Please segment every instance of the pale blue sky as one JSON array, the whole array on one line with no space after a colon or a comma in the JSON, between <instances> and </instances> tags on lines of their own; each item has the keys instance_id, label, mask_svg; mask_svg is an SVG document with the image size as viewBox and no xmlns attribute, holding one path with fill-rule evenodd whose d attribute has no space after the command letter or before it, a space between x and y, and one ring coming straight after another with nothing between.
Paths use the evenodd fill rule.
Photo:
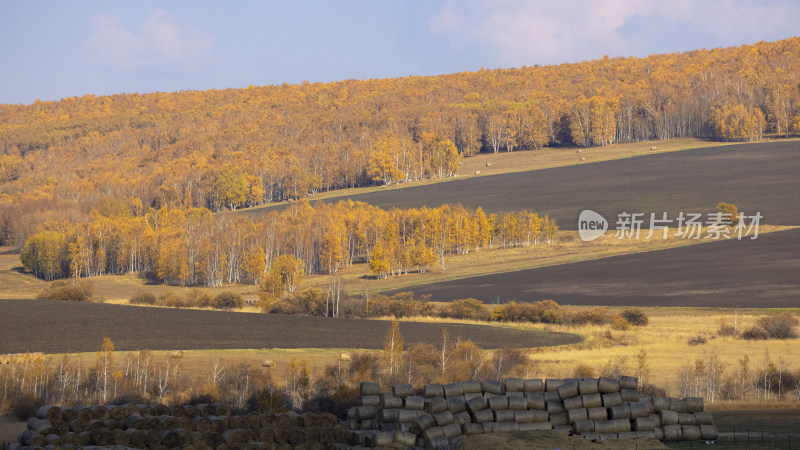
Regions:
<instances>
[{"instance_id":1,"label":"pale blue sky","mask_svg":"<svg viewBox=\"0 0 800 450\"><path fill-rule=\"evenodd\" d=\"M79 95L232 88L273 84L422 75L572 62L609 56L633 56L727 46L782 39L800 34L800 2L793 0L595 0L578 1L506 0L214 1L0 0L0 103L27 103Z\"/></svg>"}]
</instances>

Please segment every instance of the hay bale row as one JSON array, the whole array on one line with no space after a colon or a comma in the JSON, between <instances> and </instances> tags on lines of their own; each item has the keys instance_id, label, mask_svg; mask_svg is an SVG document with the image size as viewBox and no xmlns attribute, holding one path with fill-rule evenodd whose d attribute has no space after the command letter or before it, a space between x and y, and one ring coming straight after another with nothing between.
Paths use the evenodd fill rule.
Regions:
<instances>
[{"instance_id":1,"label":"hay bale row","mask_svg":"<svg viewBox=\"0 0 800 450\"><path fill-rule=\"evenodd\" d=\"M192 446L199 447L223 448L293 446L328 446L341 441L344 428L337 424L337 417L328 413L317 414L313 413L260 414L252 413L247 415L231 416L227 405L215 404L212 411L228 415L191 416L185 415L141 415L140 411L162 412L181 411L185 413L188 408L167 407L134 408L127 411L137 411L125 416L126 408L116 406L63 408L59 407L42 407L37 412L37 416L29 420L27 429L20 434L14 448L79 446L115 446L141 448L167 447L171 448ZM65 416L73 418L69 423L64 420ZM101 413L98 408L103 408L107 413Z\"/></svg>"},{"instance_id":2,"label":"hay bale row","mask_svg":"<svg viewBox=\"0 0 800 450\"><path fill-rule=\"evenodd\" d=\"M348 427L354 431L385 433L379 440L388 442L389 436L405 436L396 433L410 433L416 436L416 446L430 445L437 439L451 439L466 435L526 429L552 429L596 438L590 440L623 439L645 435L663 439L678 436L682 439L701 439L696 436L714 435L711 414L703 411L702 399L640 398L637 377L622 376L617 379L603 377L580 379L534 379L508 378L504 380L473 380L454 383L427 385L416 391L410 384L394 385L390 392L381 393L378 383L362 383L361 404L348 413ZM446 426L453 436L443 436ZM678 426L678 432L673 428L662 428L673 424ZM699 432L704 425L706 435ZM460 432L456 434L456 426L460 427Z\"/></svg>"}]
</instances>

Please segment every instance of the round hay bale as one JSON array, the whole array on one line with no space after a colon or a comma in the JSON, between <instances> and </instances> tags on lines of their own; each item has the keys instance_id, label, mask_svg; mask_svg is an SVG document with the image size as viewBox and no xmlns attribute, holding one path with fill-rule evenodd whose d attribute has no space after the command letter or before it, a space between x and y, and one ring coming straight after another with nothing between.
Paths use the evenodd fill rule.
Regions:
<instances>
[{"instance_id":1,"label":"round hay bale","mask_svg":"<svg viewBox=\"0 0 800 450\"><path fill-rule=\"evenodd\" d=\"M547 401L546 404L546 409L551 415L561 413L565 411L564 405L562 401Z\"/></svg>"},{"instance_id":2,"label":"round hay bale","mask_svg":"<svg viewBox=\"0 0 800 450\"><path fill-rule=\"evenodd\" d=\"M61 408L54 406L47 405L39 408L36 412L36 417L40 419L46 419L52 422L58 420L62 418L62 413Z\"/></svg>"},{"instance_id":3,"label":"round hay bale","mask_svg":"<svg viewBox=\"0 0 800 450\"><path fill-rule=\"evenodd\" d=\"M222 433L223 442L232 447L238 447L246 442L246 435L244 434L242 429L231 429ZM296 436L293 432L290 433L289 442L294 446L305 442L304 435ZM168 447L174 447L176 446L171 444L164 440L165 436L162 435L162 443ZM174 437L177 441L177 436ZM296 429L292 431L298 430Z\"/></svg>"},{"instance_id":4,"label":"round hay bale","mask_svg":"<svg viewBox=\"0 0 800 450\"><path fill-rule=\"evenodd\" d=\"M200 433L207 433L211 431L211 423L208 419L208 417L195 417L191 419L193 426L194 430Z\"/></svg>"},{"instance_id":5,"label":"round hay bale","mask_svg":"<svg viewBox=\"0 0 800 450\"><path fill-rule=\"evenodd\" d=\"M135 403L126 403L119 406L124 410L124 415L127 419L128 416L138 412L138 408L137 410Z\"/></svg>"},{"instance_id":6,"label":"round hay bale","mask_svg":"<svg viewBox=\"0 0 800 450\"><path fill-rule=\"evenodd\" d=\"M448 404L446 400L442 397L431 397L425 399L425 411L431 414L439 413L448 409Z\"/></svg>"},{"instance_id":7,"label":"round hay bale","mask_svg":"<svg viewBox=\"0 0 800 450\"><path fill-rule=\"evenodd\" d=\"M472 421L475 423L479 423L494 422L494 412L490 409L481 409L483 410L472 411Z\"/></svg>"},{"instance_id":8,"label":"round hay bale","mask_svg":"<svg viewBox=\"0 0 800 450\"><path fill-rule=\"evenodd\" d=\"M603 406L608 408L621 405L623 403L621 395L618 391L613 393L602 394Z\"/></svg>"},{"instance_id":9,"label":"round hay bale","mask_svg":"<svg viewBox=\"0 0 800 450\"><path fill-rule=\"evenodd\" d=\"M467 410L467 406L466 402L463 396L459 396L457 397L451 397L447 398L447 405L448 411L454 414Z\"/></svg>"},{"instance_id":10,"label":"round hay bale","mask_svg":"<svg viewBox=\"0 0 800 450\"><path fill-rule=\"evenodd\" d=\"M376 395L380 395L380 384L375 382L362 382L360 385L360 396Z\"/></svg>"},{"instance_id":11,"label":"round hay bale","mask_svg":"<svg viewBox=\"0 0 800 450\"><path fill-rule=\"evenodd\" d=\"M105 426L104 422L99 420L93 419L92 419L88 421L88 430L91 431L96 431L105 428Z\"/></svg>"},{"instance_id":12,"label":"round hay bale","mask_svg":"<svg viewBox=\"0 0 800 450\"><path fill-rule=\"evenodd\" d=\"M435 426L435 420L431 414L425 413L416 418L413 422L411 428L413 430L418 434L431 427Z\"/></svg>"},{"instance_id":13,"label":"round hay bale","mask_svg":"<svg viewBox=\"0 0 800 450\"><path fill-rule=\"evenodd\" d=\"M652 397L650 401L652 405L653 409L655 413L665 410L669 410L670 403L669 398L663 397Z\"/></svg>"},{"instance_id":14,"label":"round hay bale","mask_svg":"<svg viewBox=\"0 0 800 450\"><path fill-rule=\"evenodd\" d=\"M76 413L69 407L62 406L61 408L60 406L61 414L61 419L69 423L69 422L77 417L77 413Z\"/></svg>"},{"instance_id":15,"label":"round hay bale","mask_svg":"<svg viewBox=\"0 0 800 450\"><path fill-rule=\"evenodd\" d=\"M380 396L380 406L383 408L403 408L403 399L395 396L389 393L382 393Z\"/></svg>"},{"instance_id":16,"label":"round hay bale","mask_svg":"<svg viewBox=\"0 0 800 450\"><path fill-rule=\"evenodd\" d=\"M213 405L215 409L215 415L220 416L229 416L231 415L231 411L230 407L225 404L221 403L215 403Z\"/></svg>"},{"instance_id":17,"label":"round hay bale","mask_svg":"<svg viewBox=\"0 0 800 450\"><path fill-rule=\"evenodd\" d=\"M620 389L624 389L633 390L638 389L638 378L630 376L623 376L625 375L619 377L619 385Z\"/></svg>"},{"instance_id":18,"label":"round hay bale","mask_svg":"<svg viewBox=\"0 0 800 450\"><path fill-rule=\"evenodd\" d=\"M52 425L58 435L62 435L70 431L69 425L66 421L59 419L54 421L53 421Z\"/></svg>"},{"instance_id":19,"label":"round hay bale","mask_svg":"<svg viewBox=\"0 0 800 450\"><path fill-rule=\"evenodd\" d=\"M484 393L496 395L500 395L504 394L503 385L498 381L489 379L485 379L482 383L482 389Z\"/></svg>"},{"instance_id":20,"label":"round hay bale","mask_svg":"<svg viewBox=\"0 0 800 450\"><path fill-rule=\"evenodd\" d=\"M177 417L186 417L186 410L183 405L170 405L172 406L168 406L170 416L171 415Z\"/></svg>"},{"instance_id":21,"label":"round hay bale","mask_svg":"<svg viewBox=\"0 0 800 450\"><path fill-rule=\"evenodd\" d=\"M544 382L540 379L525 379L524 382L523 391L527 393L540 393L544 391Z\"/></svg>"},{"instance_id":22,"label":"round hay bale","mask_svg":"<svg viewBox=\"0 0 800 450\"><path fill-rule=\"evenodd\" d=\"M680 425L681 431L681 435L680 440L687 441L693 441L701 439L701 434L700 427L696 425Z\"/></svg>"},{"instance_id":23,"label":"round hay bale","mask_svg":"<svg viewBox=\"0 0 800 450\"><path fill-rule=\"evenodd\" d=\"M695 414L691 413L678 413L678 424L681 425L697 425Z\"/></svg>"},{"instance_id":24,"label":"round hay bale","mask_svg":"<svg viewBox=\"0 0 800 450\"><path fill-rule=\"evenodd\" d=\"M76 433L80 433L84 431L88 430L88 422L85 420L79 418L75 418L69 422L69 427L72 432Z\"/></svg>"},{"instance_id":25,"label":"round hay bale","mask_svg":"<svg viewBox=\"0 0 800 450\"><path fill-rule=\"evenodd\" d=\"M547 392L555 392L560 385L564 384L564 380L562 379L546 379L544 382L545 387L543 388Z\"/></svg>"},{"instance_id":26,"label":"round hay bale","mask_svg":"<svg viewBox=\"0 0 800 450\"><path fill-rule=\"evenodd\" d=\"M664 433L662 428L658 427L653 431L654 436L653 437L658 440L660 441L664 441Z\"/></svg>"},{"instance_id":27,"label":"round hay bale","mask_svg":"<svg viewBox=\"0 0 800 450\"><path fill-rule=\"evenodd\" d=\"M433 414L434 421L437 426L443 427L447 425L453 424L455 421L453 414L449 411L446 410L438 413Z\"/></svg>"},{"instance_id":28,"label":"round hay bale","mask_svg":"<svg viewBox=\"0 0 800 450\"><path fill-rule=\"evenodd\" d=\"M602 433L604 434L599 434L599 438L598 442L613 441L618 440L618 434L616 433Z\"/></svg>"},{"instance_id":29,"label":"round hay bale","mask_svg":"<svg viewBox=\"0 0 800 450\"><path fill-rule=\"evenodd\" d=\"M559 396L557 391L547 391L543 393L545 401L545 402L550 401L560 401L561 399Z\"/></svg>"},{"instance_id":30,"label":"round hay bale","mask_svg":"<svg viewBox=\"0 0 800 450\"><path fill-rule=\"evenodd\" d=\"M84 447L92 445L92 432L87 430L78 434L79 443L78 447Z\"/></svg>"},{"instance_id":31,"label":"round hay bale","mask_svg":"<svg viewBox=\"0 0 800 450\"><path fill-rule=\"evenodd\" d=\"M564 408L567 410L582 408L584 407L583 400L581 396L578 396L569 398L563 400Z\"/></svg>"},{"instance_id":32,"label":"round hay bale","mask_svg":"<svg viewBox=\"0 0 800 450\"><path fill-rule=\"evenodd\" d=\"M519 431L529 431L544 430L548 430L552 429L552 424L548 421L544 421L542 422L538 422L522 423L518 424Z\"/></svg>"},{"instance_id":33,"label":"round hay bale","mask_svg":"<svg viewBox=\"0 0 800 450\"><path fill-rule=\"evenodd\" d=\"M170 409L166 406L162 404L152 404L151 407L154 416L158 416L169 415L170 413Z\"/></svg>"},{"instance_id":34,"label":"round hay bale","mask_svg":"<svg viewBox=\"0 0 800 450\"><path fill-rule=\"evenodd\" d=\"M603 406L602 399L602 395L598 393L593 394L581 395L582 403L583 407L590 408Z\"/></svg>"},{"instance_id":35,"label":"round hay bale","mask_svg":"<svg viewBox=\"0 0 800 450\"><path fill-rule=\"evenodd\" d=\"M587 413L588 419L595 420L608 420L608 413L606 408L602 407L592 407L587 409Z\"/></svg>"},{"instance_id":36,"label":"round hay bale","mask_svg":"<svg viewBox=\"0 0 800 450\"><path fill-rule=\"evenodd\" d=\"M401 431L395 431L393 437L393 442L404 446L413 448L415 445L417 436L413 433Z\"/></svg>"},{"instance_id":37,"label":"round hay bale","mask_svg":"<svg viewBox=\"0 0 800 450\"><path fill-rule=\"evenodd\" d=\"M549 420L549 415L546 411L542 410L528 410L531 412L533 419L534 422L548 422Z\"/></svg>"},{"instance_id":38,"label":"round hay bale","mask_svg":"<svg viewBox=\"0 0 800 450\"><path fill-rule=\"evenodd\" d=\"M519 427L517 423L512 421L508 421L504 422L500 422L499 425L499 432L504 433L508 433L518 431Z\"/></svg>"},{"instance_id":39,"label":"round hay bale","mask_svg":"<svg viewBox=\"0 0 800 450\"><path fill-rule=\"evenodd\" d=\"M584 395L595 394L599 393L598 384L598 379L594 378L586 378L578 381L578 386L579 394L583 396Z\"/></svg>"},{"instance_id":40,"label":"round hay bale","mask_svg":"<svg viewBox=\"0 0 800 450\"><path fill-rule=\"evenodd\" d=\"M504 381L504 387L506 392L524 392L524 379L520 378L506 378Z\"/></svg>"},{"instance_id":41,"label":"round hay bale","mask_svg":"<svg viewBox=\"0 0 800 450\"><path fill-rule=\"evenodd\" d=\"M398 409L398 416L397 421L402 424L405 423L412 423L417 417L415 411L402 409Z\"/></svg>"},{"instance_id":42,"label":"round hay bale","mask_svg":"<svg viewBox=\"0 0 800 450\"><path fill-rule=\"evenodd\" d=\"M617 406L613 406L608 409L608 418L612 420L619 419L631 419L631 408L627 405L619 405Z\"/></svg>"},{"instance_id":43,"label":"round hay bale","mask_svg":"<svg viewBox=\"0 0 800 450\"><path fill-rule=\"evenodd\" d=\"M120 429L115 429L110 431L113 435L113 440L116 446L128 447L130 444L130 437L124 430Z\"/></svg>"},{"instance_id":44,"label":"round hay bale","mask_svg":"<svg viewBox=\"0 0 800 450\"><path fill-rule=\"evenodd\" d=\"M18 441L24 445L29 446L35 446L42 447L47 444L45 437L39 433L34 430L29 429L21 432L18 437Z\"/></svg>"},{"instance_id":45,"label":"round hay bale","mask_svg":"<svg viewBox=\"0 0 800 450\"><path fill-rule=\"evenodd\" d=\"M629 419L623 419L610 419L609 422L611 422L615 432L619 433L620 432L624 432L631 431L631 424Z\"/></svg>"},{"instance_id":46,"label":"round hay bale","mask_svg":"<svg viewBox=\"0 0 800 450\"><path fill-rule=\"evenodd\" d=\"M462 426L462 433L466 435L470 435L483 434L484 432L484 425L481 423L464 423ZM413 446L408 447L414 447Z\"/></svg>"},{"instance_id":47,"label":"round hay bale","mask_svg":"<svg viewBox=\"0 0 800 450\"><path fill-rule=\"evenodd\" d=\"M494 410L494 422L511 422L515 420L514 411L506 409L507 410Z\"/></svg>"},{"instance_id":48,"label":"round hay bale","mask_svg":"<svg viewBox=\"0 0 800 450\"><path fill-rule=\"evenodd\" d=\"M83 406L76 406L72 408L74 413L76 414L76 417L80 418L88 422L90 420L93 418L91 409L87 408Z\"/></svg>"},{"instance_id":49,"label":"round hay bale","mask_svg":"<svg viewBox=\"0 0 800 450\"><path fill-rule=\"evenodd\" d=\"M631 420L632 426L633 431L652 431L656 428L654 419L650 417L638 417Z\"/></svg>"},{"instance_id":50,"label":"round hay bale","mask_svg":"<svg viewBox=\"0 0 800 450\"><path fill-rule=\"evenodd\" d=\"M419 396L407 396L404 401L405 409L412 410L423 410L425 405L424 398Z\"/></svg>"},{"instance_id":51,"label":"round hay bale","mask_svg":"<svg viewBox=\"0 0 800 450\"><path fill-rule=\"evenodd\" d=\"M92 442L93 445L101 446L106 447L111 446L115 444L114 439L115 437L113 432L107 429L99 429L91 432Z\"/></svg>"},{"instance_id":52,"label":"round hay bale","mask_svg":"<svg viewBox=\"0 0 800 450\"><path fill-rule=\"evenodd\" d=\"M374 406L360 406L356 408L356 412L358 420L366 420L373 419L377 417L377 408Z\"/></svg>"},{"instance_id":53,"label":"round hay bale","mask_svg":"<svg viewBox=\"0 0 800 450\"><path fill-rule=\"evenodd\" d=\"M376 407L380 405L380 395L366 395L368 396L363 396L360 398L360 402L361 406L374 406Z\"/></svg>"},{"instance_id":54,"label":"round hay bale","mask_svg":"<svg viewBox=\"0 0 800 450\"><path fill-rule=\"evenodd\" d=\"M452 397L459 396L463 395L463 387L461 382L457 382L455 383L451 383L443 385L444 393L445 397L449 398Z\"/></svg>"},{"instance_id":55,"label":"round hay bale","mask_svg":"<svg viewBox=\"0 0 800 450\"><path fill-rule=\"evenodd\" d=\"M525 394L527 399L527 408L530 409L540 410L544 410L546 407L545 399L543 394L539 392L530 392Z\"/></svg>"},{"instance_id":56,"label":"round hay bale","mask_svg":"<svg viewBox=\"0 0 800 450\"><path fill-rule=\"evenodd\" d=\"M656 428L661 428L661 420L659 415L657 414L650 414L649 416L654 422Z\"/></svg>"},{"instance_id":57,"label":"round hay bale","mask_svg":"<svg viewBox=\"0 0 800 450\"><path fill-rule=\"evenodd\" d=\"M143 429L146 425L146 421L139 413L135 413L126 417L125 422L126 428L131 429L139 429L137 430ZM73 422L69 426L74 427ZM80 420L79 418L75 421Z\"/></svg>"},{"instance_id":58,"label":"round hay bale","mask_svg":"<svg viewBox=\"0 0 800 450\"><path fill-rule=\"evenodd\" d=\"M488 398L488 404L489 408L495 411L502 410L507 410L509 407L509 398L504 395L495 395Z\"/></svg>"},{"instance_id":59,"label":"round hay bale","mask_svg":"<svg viewBox=\"0 0 800 450\"><path fill-rule=\"evenodd\" d=\"M66 432L62 437L65 445L78 446L80 442L80 440L78 434L73 432Z\"/></svg>"},{"instance_id":60,"label":"round hay bale","mask_svg":"<svg viewBox=\"0 0 800 450\"><path fill-rule=\"evenodd\" d=\"M718 427L713 425L703 424L699 425L700 431L700 439L705 440L717 440L719 432L718 431Z\"/></svg>"},{"instance_id":61,"label":"round hay bale","mask_svg":"<svg viewBox=\"0 0 800 450\"><path fill-rule=\"evenodd\" d=\"M586 408L578 408L576 409L571 409L567 410L568 419L571 424L575 423L575 422L584 420L588 420L588 412Z\"/></svg>"},{"instance_id":62,"label":"round hay bale","mask_svg":"<svg viewBox=\"0 0 800 450\"><path fill-rule=\"evenodd\" d=\"M470 399L466 403L467 409L471 412L473 412L481 410L486 409L487 405L486 397L480 396L478 397L474 397Z\"/></svg>"},{"instance_id":63,"label":"round hay bale","mask_svg":"<svg viewBox=\"0 0 800 450\"><path fill-rule=\"evenodd\" d=\"M50 421L46 419L38 419L38 420L33 421L32 425L29 421L28 428L31 430L35 431L43 436L53 433L57 431L56 429Z\"/></svg>"},{"instance_id":64,"label":"round hay bale","mask_svg":"<svg viewBox=\"0 0 800 450\"><path fill-rule=\"evenodd\" d=\"M144 417L145 416L152 416L153 414L152 408L148 405L141 404L137 404L136 407L140 415Z\"/></svg>"},{"instance_id":65,"label":"round hay bale","mask_svg":"<svg viewBox=\"0 0 800 450\"><path fill-rule=\"evenodd\" d=\"M482 386L480 380L470 380L461 382L462 387L462 391L464 394L471 393L478 393L478 394L482 393Z\"/></svg>"},{"instance_id":66,"label":"round hay bale","mask_svg":"<svg viewBox=\"0 0 800 450\"><path fill-rule=\"evenodd\" d=\"M528 409L528 399L524 397L514 396L510 396L512 397L508 397L508 403L509 409L517 411L524 410Z\"/></svg>"},{"instance_id":67,"label":"round hay bale","mask_svg":"<svg viewBox=\"0 0 800 450\"><path fill-rule=\"evenodd\" d=\"M641 401L637 402L627 403L630 409L631 419L643 417L648 417L650 413L649 403Z\"/></svg>"},{"instance_id":68,"label":"round hay bale","mask_svg":"<svg viewBox=\"0 0 800 450\"><path fill-rule=\"evenodd\" d=\"M426 429L422 432L421 437L424 439L432 439L437 438L444 437L444 432L442 427L434 426Z\"/></svg>"},{"instance_id":69,"label":"round hay bale","mask_svg":"<svg viewBox=\"0 0 800 450\"><path fill-rule=\"evenodd\" d=\"M469 412L465 411L460 411L462 412L454 413L453 415L455 423L461 424L471 422L471 416Z\"/></svg>"},{"instance_id":70,"label":"round hay bale","mask_svg":"<svg viewBox=\"0 0 800 450\"><path fill-rule=\"evenodd\" d=\"M443 427L443 433L446 438L451 439L462 434L461 426L455 423L451 423Z\"/></svg>"},{"instance_id":71,"label":"round hay bale","mask_svg":"<svg viewBox=\"0 0 800 450\"><path fill-rule=\"evenodd\" d=\"M713 423L712 412L694 412L695 420L697 425L712 425Z\"/></svg>"},{"instance_id":72,"label":"round hay bale","mask_svg":"<svg viewBox=\"0 0 800 450\"><path fill-rule=\"evenodd\" d=\"M680 440L682 436L681 427L680 425L666 425L662 427L663 433L663 441L670 442L676 441Z\"/></svg>"},{"instance_id":73,"label":"round hay bale","mask_svg":"<svg viewBox=\"0 0 800 450\"><path fill-rule=\"evenodd\" d=\"M124 421L125 417L126 417L124 409L122 407L113 405L109 405L105 407L108 411L108 417L115 420L119 422Z\"/></svg>"},{"instance_id":74,"label":"round hay bale","mask_svg":"<svg viewBox=\"0 0 800 450\"><path fill-rule=\"evenodd\" d=\"M662 427L669 425L679 425L679 413L673 411L667 410L658 412L658 414Z\"/></svg>"},{"instance_id":75,"label":"round hay bale","mask_svg":"<svg viewBox=\"0 0 800 450\"><path fill-rule=\"evenodd\" d=\"M620 392L623 402L637 402L640 400L639 395L639 391L637 390L625 389L621 389Z\"/></svg>"},{"instance_id":76,"label":"round hay bale","mask_svg":"<svg viewBox=\"0 0 800 450\"><path fill-rule=\"evenodd\" d=\"M198 406L192 405L183 405L183 409L184 411L186 416L190 418L193 418L201 416L201 413L197 407Z\"/></svg>"},{"instance_id":77,"label":"round hay bale","mask_svg":"<svg viewBox=\"0 0 800 450\"><path fill-rule=\"evenodd\" d=\"M575 397L579 395L578 383L574 382L569 382L558 386L557 389L559 396L562 400Z\"/></svg>"},{"instance_id":78,"label":"round hay bale","mask_svg":"<svg viewBox=\"0 0 800 450\"><path fill-rule=\"evenodd\" d=\"M686 404L688 413L692 413L699 412L704 410L704 405L702 397L687 397L683 399Z\"/></svg>"},{"instance_id":79,"label":"round hay bale","mask_svg":"<svg viewBox=\"0 0 800 450\"><path fill-rule=\"evenodd\" d=\"M633 439L637 437L637 436L636 432L628 431L626 432L621 432L617 433L617 438L620 440Z\"/></svg>"},{"instance_id":80,"label":"round hay bale","mask_svg":"<svg viewBox=\"0 0 800 450\"><path fill-rule=\"evenodd\" d=\"M514 421L518 423L524 423L533 422L534 412L530 410L514 410Z\"/></svg>"},{"instance_id":81,"label":"round hay bale","mask_svg":"<svg viewBox=\"0 0 800 450\"><path fill-rule=\"evenodd\" d=\"M604 377L600 377L598 380L598 392L602 394L607 394L619 392L620 388L618 381L610 378Z\"/></svg>"},{"instance_id":82,"label":"round hay bale","mask_svg":"<svg viewBox=\"0 0 800 450\"><path fill-rule=\"evenodd\" d=\"M573 431L573 429L572 425L567 424L569 425L563 425L555 426L554 425L553 430L559 432L560 434L567 435L571 435Z\"/></svg>"},{"instance_id":83,"label":"round hay bale","mask_svg":"<svg viewBox=\"0 0 800 450\"><path fill-rule=\"evenodd\" d=\"M90 407L92 418L96 420L103 421L109 418L110 411L106 407L101 405L99 405Z\"/></svg>"},{"instance_id":84,"label":"round hay bale","mask_svg":"<svg viewBox=\"0 0 800 450\"><path fill-rule=\"evenodd\" d=\"M593 442L598 442L599 440L599 434L592 432L586 432L588 433L584 433L580 434L588 441Z\"/></svg>"},{"instance_id":85,"label":"round hay bale","mask_svg":"<svg viewBox=\"0 0 800 450\"><path fill-rule=\"evenodd\" d=\"M162 429L167 430L172 430L178 428L179 423L177 418L173 416L167 415L161 415L157 417L162 422Z\"/></svg>"},{"instance_id":86,"label":"round hay bale","mask_svg":"<svg viewBox=\"0 0 800 450\"><path fill-rule=\"evenodd\" d=\"M423 396L426 398L439 398L444 397L444 389L443 385L439 384L430 384L424 386L423 391Z\"/></svg>"},{"instance_id":87,"label":"round hay bale","mask_svg":"<svg viewBox=\"0 0 800 450\"><path fill-rule=\"evenodd\" d=\"M385 423L398 422L399 416L399 409L389 408L383 408L379 410L379 422Z\"/></svg>"},{"instance_id":88,"label":"round hay bale","mask_svg":"<svg viewBox=\"0 0 800 450\"><path fill-rule=\"evenodd\" d=\"M594 421L586 419L587 420L580 420L573 423L573 428L574 434L580 434L582 435L588 433L594 433Z\"/></svg>"},{"instance_id":89,"label":"round hay bale","mask_svg":"<svg viewBox=\"0 0 800 450\"><path fill-rule=\"evenodd\" d=\"M121 430L125 428L126 428L124 424L119 422L112 418L109 418L104 421L103 420L104 427L109 429L112 430L117 430L117 429Z\"/></svg>"},{"instance_id":90,"label":"round hay bale","mask_svg":"<svg viewBox=\"0 0 800 450\"><path fill-rule=\"evenodd\" d=\"M559 413L557 414L550 414L549 419L551 424L554 428L558 426L569 425L569 421L567 413Z\"/></svg>"},{"instance_id":91,"label":"round hay bale","mask_svg":"<svg viewBox=\"0 0 800 450\"><path fill-rule=\"evenodd\" d=\"M675 398L669 398L670 405L669 409L678 413L688 413L688 406L684 400Z\"/></svg>"}]
</instances>

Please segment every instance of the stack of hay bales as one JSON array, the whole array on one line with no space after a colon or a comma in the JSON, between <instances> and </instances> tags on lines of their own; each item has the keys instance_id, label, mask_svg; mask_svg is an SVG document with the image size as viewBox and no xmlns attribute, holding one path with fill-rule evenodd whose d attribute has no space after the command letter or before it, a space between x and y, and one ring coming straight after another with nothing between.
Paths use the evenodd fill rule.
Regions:
<instances>
[{"instance_id":1,"label":"stack of hay bales","mask_svg":"<svg viewBox=\"0 0 800 450\"><path fill-rule=\"evenodd\" d=\"M328 413L311 413L263 414L231 415L231 409L223 404L178 405L174 406L131 404L118 405L64 408L44 405L28 423L28 427L9 448L13 450L33 448L62 448L95 446L108 447L113 446L139 448L166 448L187 447L224 449L245 447L250 448L273 448L280 446L291 448L302 446L327 448L347 437L342 426L337 425L337 417Z\"/></svg>"},{"instance_id":2,"label":"stack of hay bales","mask_svg":"<svg viewBox=\"0 0 800 450\"><path fill-rule=\"evenodd\" d=\"M531 430L556 430L563 433L581 435L592 441L649 437L665 440L716 439L717 432L709 412L703 412L702 399L640 399L637 378L623 375L617 379L603 378L567 379L533 379L507 378L503 382L492 380L475 380L446 384L425 385L415 396L411 385L394 385L391 392L381 393L379 383L362 382L360 406L348 410L348 424L354 444L384 446L392 443L427 448L453 445L466 435Z\"/></svg>"}]
</instances>

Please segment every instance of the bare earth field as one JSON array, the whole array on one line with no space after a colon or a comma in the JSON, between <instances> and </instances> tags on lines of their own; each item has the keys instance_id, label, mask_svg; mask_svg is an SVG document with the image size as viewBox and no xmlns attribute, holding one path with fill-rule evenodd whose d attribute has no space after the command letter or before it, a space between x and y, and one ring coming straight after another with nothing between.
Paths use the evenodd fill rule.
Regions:
<instances>
[{"instance_id":1,"label":"bare earth field","mask_svg":"<svg viewBox=\"0 0 800 450\"><path fill-rule=\"evenodd\" d=\"M78 303L43 300L0 300L0 316L6 325L0 328L0 353L42 352L47 353L70 353L98 351L104 336L110 337L118 350L163 350L277 348L356 348L373 349L382 348L384 337L390 325L388 321L239 313L235 312L135 307L123 305ZM434 345L441 341L441 329L446 326L450 335L470 339L483 348L496 348L505 346L530 347L576 343L583 339L578 335L475 325L401 322L401 331L407 345L424 341Z\"/></svg>"},{"instance_id":2,"label":"bare earth field","mask_svg":"<svg viewBox=\"0 0 800 450\"><path fill-rule=\"evenodd\" d=\"M617 256L594 260L469 278L420 286L412 289L416 295L431 294L433 300L442 301L471 297L492 303L552 299L560 304L575 305L611 305L774 308L800 307L800 228L760 235L756 240L745 239L711 242L698 245Z\"/></svg>"},{"instance_id":3,"label":"bare earth field","mask_svg":"<svg viewBox=\"0 0 800 450\"><path fill-rule=\"evenodd\" d=\"M459 203L471 208L482 207L487 214L526 209L555 217L561 229L576 229L579 212L588 208L600 213L613 224L620 212L668 213L668 218L674 218L681 212L712 213L719 202L733 203L748 215L759 211L764 217L762 223L778 225L796 225L800 224L800 160L800 141L776 141L772 142L713 147L546 169L471 178L405 188L329 197L321 201L329 202L350 199L369 203L384 208L429 207ZM271 208L243 210L243 214L261 214ZM593 149L585 149L582 154L591 155ZM535 158L535 152L524 152Z\"/></svg>"}]
</instances>

